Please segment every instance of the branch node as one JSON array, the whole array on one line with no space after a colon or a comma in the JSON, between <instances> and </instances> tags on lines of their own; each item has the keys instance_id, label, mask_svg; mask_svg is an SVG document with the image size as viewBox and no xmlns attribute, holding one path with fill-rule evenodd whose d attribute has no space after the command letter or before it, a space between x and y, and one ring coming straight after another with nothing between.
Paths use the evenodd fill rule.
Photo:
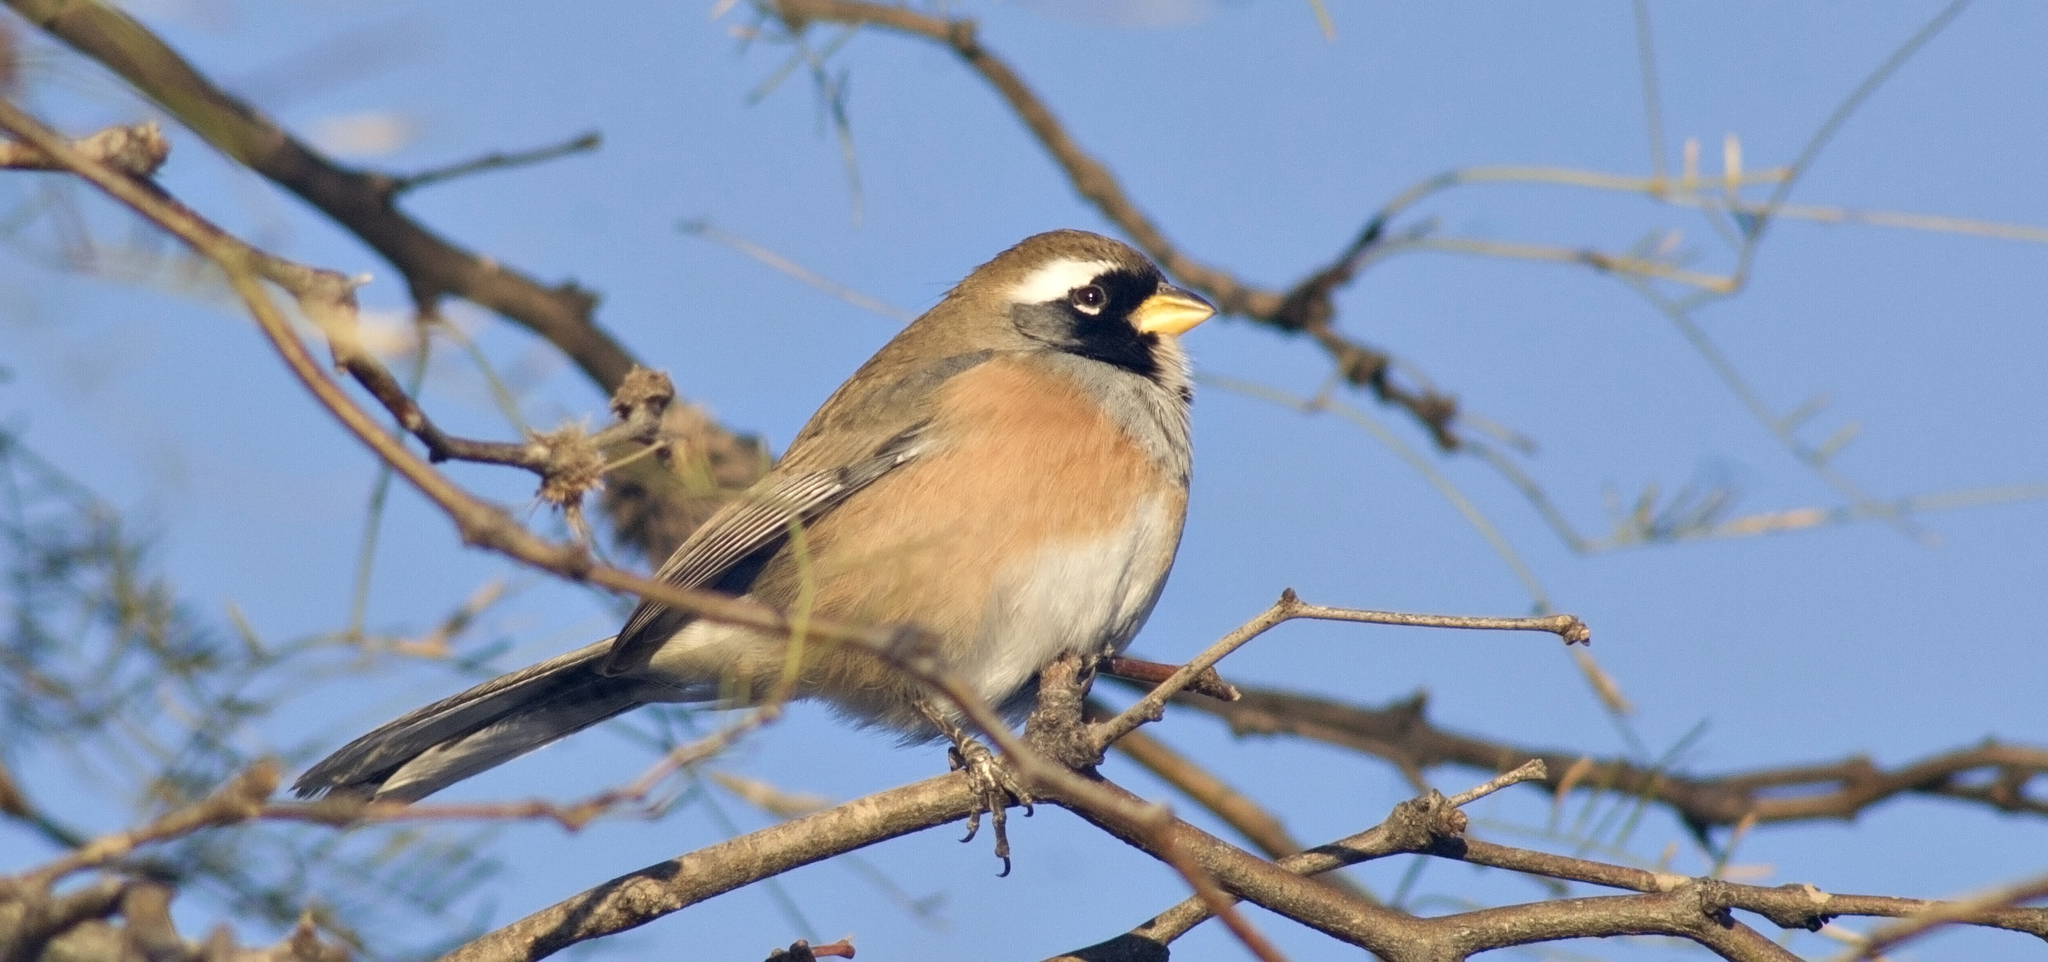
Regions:
<instances>
[{"instance_id":1,"label":"branch node","mask_svg":"<svg viewBox=\"0 0 2048 962\"><path fill-rule=\"evenodd\" d=\"M167 159L171 147L154 120L135 124L107 128L70 143L71 148L88 158L134 178L143 179L151 177ZM44 150L23 141L0 142L0 169L51 171L69 171L68 167Z\"/></svg>"},{"instance_id":2,"label":"branch node","mask_svg":"<svg viewBox=\"0 0 2048 962\"><path fill-rule=\"evenodd\" d=\"M676 398L676 389L670 377L664 372L636 366L628 371L610 400L609 408L619 420L629 422L652 415L656 419Z\"/></svg>"},{"instance_id":3,"label":"branch node","mask_svg":"<svg viewBox=\"0 0 2048 962\"><path fill-rule=\"evenodd\" d=\"M537 494L540 499L559 508L566 508L579 504L584 494L600 485L606 462L603 452L581 425L568 424L550 432L529 432L529 443L541 453L542 481Z\"/></svg>"},{"instance_id":4,"label":"branch node","mask_svg":"<svg viewBox=\"0 0 2048 962\"><path fill-rule=\"evenodd\" d=\"M552 295L569 309L572 314L587 321L594 313L600 301L599 295L582 287L573 280L562 283L552 289Z\"/></svg>"},{"instance_id":5,"label":"branch node","mask_svg":"<svg viewBox=\"0 0 2048 962\"><path fill-rule=\"evenodd\" d=\"M1744 907L1761 914L1782 929L1801 929L1817 932L1836 916L1826 910L1832 902L1832 897L1809 883L1792 883L1776 887L1778 891L1794 896L1790 903L1768 900Z\"/></svg>"}]
</instances>

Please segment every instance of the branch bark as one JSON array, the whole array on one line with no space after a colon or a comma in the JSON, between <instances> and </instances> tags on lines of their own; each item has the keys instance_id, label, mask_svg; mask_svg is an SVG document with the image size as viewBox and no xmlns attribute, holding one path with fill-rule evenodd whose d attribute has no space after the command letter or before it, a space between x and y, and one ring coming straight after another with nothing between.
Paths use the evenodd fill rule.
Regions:
<instances>
[{"instance_id":1,"label":"branch bark","mask_svg":"<svg viewBox=\"0 0 2048 962\"><path fill-rule=\"evenodd\" d=\"M1861 755L1835 762L1704 777L1644 768L1628 761L1493 740L1438 727L1428 719L1423 695L1375 709L1285 690L1240 686L1241 699L1229 703L1203 698L1177 698L1174 704L1219 717L1238 735L1290 735L1341 746L1388 760L1410 772L1449 765L1499 772L1533 757L1547 762L1550 774L1542 783L1556 794L1586 788L1650 799L1668 807L1703 838L1711 828L1742 824L1831 819L1849 820L1874 805L1908 793L1975 802L2007 812L2048 816L2048 802L2026 793L2029 782L2048 774L2048 748L1987 742L1885 770ZM1991 778L1967 778L1987 772Z\"/></svg>"},{"instance_id":2,"label":"branch bark","mask_svg":"<svg viewBox=\"0 0 2048 962\"><path fill-rule=\"evenodd\" d=\"M140 22L102 0L6 0L17 13L82 54L102 64L227 155L306 201L373 249L405 277L412 299L426 311L451 294L495 312L554 344L608 396L616 392L637 360L593 319L598 296L570 282L550 287L522 272L446 240L398 208L395 200L408 184L405 178L344 167L291 135L265 114L225 92ZM645 556L662 558L733 491L743 489L765 472L769 461L759 440L723 428L700 407L685 403L672 406L662 427L678 454L671 466L649 459L628 467L606 495L605 508L615 517L614 537Z\"/></svg>"},{"instance_id":3,"label":"branch bark","mask_svg":"<svg viewBox=\"0 0 2048 962\"><path fill-rule=\"evenodd\" d=\"M442 962L533 962L575 944L636 927L709 898L807 864L964 817L980 803L965 774L955 773L872 795L699 850L625 875L473 940L443 957Z\"/></svg>"}]
</instances>

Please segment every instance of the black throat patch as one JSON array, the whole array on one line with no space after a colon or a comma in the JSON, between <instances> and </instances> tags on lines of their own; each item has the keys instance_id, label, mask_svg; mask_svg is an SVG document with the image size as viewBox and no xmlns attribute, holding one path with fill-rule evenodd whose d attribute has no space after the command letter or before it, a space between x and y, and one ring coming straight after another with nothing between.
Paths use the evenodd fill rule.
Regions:
<instances>
[{"instance_id":1,"label":"black throat patch","mask_svg":"<svg viewBox=\"0 0 2048 962\"><path fill-rule=\"evenodd\" d=\"M1109 364L1157 382L1160 369L1155 350L1159 335L1142 333L1131 323L1131 312L1159 289L1160 279L1155 273L1116 269L1096 277L1091 283L1108 295L1099 312L1091 314L1070 302L1067 294L1048 302L1014 305L1011 314L1017 329L1026 336L1061 351Z\"/></svg>"}]
</instances>

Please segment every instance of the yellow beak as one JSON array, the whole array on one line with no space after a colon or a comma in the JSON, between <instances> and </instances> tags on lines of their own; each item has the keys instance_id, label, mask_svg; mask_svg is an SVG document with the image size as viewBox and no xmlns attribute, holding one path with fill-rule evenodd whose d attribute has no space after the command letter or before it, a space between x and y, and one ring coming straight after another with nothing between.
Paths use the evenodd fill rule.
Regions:
<instances>
[{"instance_id":1,"label":"yellow beak","mask_svg":"<svg viewBox=\"0 0 2048 962\"><path fill-rule=\"evenodd\" d=\"M1162 284L1159 290L1137 306L1131 313L1131 322L1141 333L1179 335L1196 326L1216 313L1216 309L1204 299L1188 291L1172 286Z\"/></svg>"}]
</instances>

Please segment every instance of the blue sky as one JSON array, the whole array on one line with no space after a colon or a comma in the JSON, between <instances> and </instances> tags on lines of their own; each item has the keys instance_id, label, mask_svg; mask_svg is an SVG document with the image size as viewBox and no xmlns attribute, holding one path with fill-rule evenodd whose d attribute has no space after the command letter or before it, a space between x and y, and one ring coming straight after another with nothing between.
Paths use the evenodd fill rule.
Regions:
<instances>
[{"instance_id":1,"label":"blue sky","mask_svg":"<svg viewBox=\"0 0 2048 962\"><path fill-rule=\"evenodd\" d=\"M601 151L420 190L404 204L437 231L550 282L572 278L604 295L599 320L728 424L782 445L832 388L898 327L676 227L699 218L905 310L920 311L973 266L1026 234L1063 225L1109 231L980 80L934 46L869 30L838 51L859 172L859 222L840 148L802 72L753 103L787 48L735 40L744 10L710 21L710 3L532 4L155 0L131 8L210 73L294 130L363 152L354 162L402 172L602 131ZM1628 4L1329 3L1337 34L1323 40L1307 2L1123 2L1108 23L1084 4L1048 1L969 4L986 45L1008 59L1180 245L1252 282L1282 287L1332 255L1376 207L1421 178L1476 164L1528 164L1642 175L1650 166L1634 23ZM1696 735L1680 766L1704 774L1867 754L1889 765L1985 739L2048 742L2039 606L2048 505L2021 503L1924 515L1929 544L1877 523L1578 556L1476 458L1433 458L1533 569L1550 601L1593 625L1596 655L1638 708L1628 724L1654 753ZM371 460L306 399L219 294L76 277L12 255L0 270L0 414L36 448L153 526L164 567L202 613L236 607L268 637L332 630L343 622ZM1832 466L1883 498L2048 481L2038 243L1790 220L1770 229L1748 289L1696 319L1776 412L1824 393L1830 405L1800 432L1808 443L1860 426ZM1419 250L1378 263L1338 297L1343 331L1392 352L1478 413L1539 442L1522 464L1583 532L1604 532L1604 499L1701 480L1738 489L1737 514L1842 504L1759 424L1672 325L1622 284L1577 267ZM1332 414L1308 416L1209 384L1197 398L1197 476L1182 559L1137 652L1186 657L1291 587L1324 605L1488 614L1529 611L1532 593L1439 492L1372 435ZM805 868L786 883L816 931L796 931L765 892L741 892L625 936L633 950L748 959L800 935L856 938L878 956L1046 955L1120 932L1182 896L1172 873L1049 810L1012 826L1018 871L999 881L987 849L938 830L866 854L914 896L944 893L943 928L920 923L843 865ZM1858 110L1798 184L1793 201L2048 225L2038 173L2048 9L2017 2L1972 6ZM1789 162L1829 115L1939 4L1651 4L1667 156L1696 136L1710 177L1732 132L1751 170ZM1230 676L1379 704L1427 689L1434 719L1459 730L1600 754L1628 748L1568 657L1541 637L1291 624L1231 659ZM1765 827L1736 853L1764 882L1936 897L2043 872L2044 825L1948 802L1900 800L1844 824ZM1734 260L1698 213L1623 194L1512 183L1463 187L1424 202L1404 221L1449 236L1624 251L1653 232L1677 227L1699 270L1726 271ZM1302 839L1336 838L1376 821L1409 790L1385 764L1312 745L1231 738L1208 720L1176 714L1157 730L1278 809ZM714 818L688 806L657 822L605 822L573 837L547 826L509 826L495 837L505 874L469 908L501 923L622 872L723 836ZM223 223L304 262L374 275L364 306L402 312L404 286L372 253L175 127L167 187ZM842 799L943 770L937 749L903 749L806 709L740 749L730 770ZM416 632L506 566L459 547L448 524L406 493L389 515L370 608L373 628ZM314 691L250 744L338 743L455 685L447 671L394 661L376 682ZM450 798L580 797L639 772L645 752L599 731L462 785ZM1307 397L1326 382L1329 362L1311 344L1223 318L1186 338L1201 371ZM514 573L523 590L479 631L509 667L609 632L606 604ZM456 308L541 426L602 413L602 399L543 346L470 308ZM77 130L152 113L101 73L35 39L29 103ZM473 372L445 351L426 401L451 430L499 438L511 432ZM1444 863L1424 872L1416 891L1498 901L1540 898L1538 887ZM1500 841L1547 817L1541 797L1508 792L1476 813ZM1676 840L1678 871L1703 869L1680 826L1653 814L1629 845L1648 859ZM1968 933L1924 942L1911 958L2011 954L2020 937ZM459 466L452 474L511 505L529 501L525 478ZM1332 954L1311 932L1261 919L1297 958ZM1413 449L1427 441L1398 415L1347 395ZM1189 958L1236 956L1206 928L1184 943ZM1629 958L1668 950L1615 945L1572 948ZM0 180L11 204L48 185ZM1390 892L1404 863L1361 874ZM1446 770L1436 784L1458 791L1479 777Z\"/></svg>"}]
</instances>

